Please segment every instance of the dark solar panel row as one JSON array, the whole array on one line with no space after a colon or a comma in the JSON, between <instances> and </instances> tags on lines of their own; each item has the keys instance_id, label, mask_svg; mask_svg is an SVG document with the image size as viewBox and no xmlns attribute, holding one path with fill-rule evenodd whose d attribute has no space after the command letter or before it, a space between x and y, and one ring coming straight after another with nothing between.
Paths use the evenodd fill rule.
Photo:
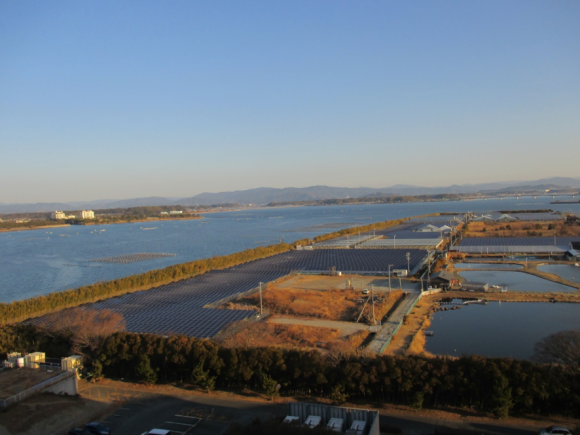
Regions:
<instances>
[{"instance_id":1,"label":"dark solar panel row","mask_svg":"<svg viewBox=\"0 0 580 435\"><path fill-rule=\"evenodd\" d=\"M393 249L320 249L311 251L293 251L222 270L216 270L196 277L165 285L155 289L133 293L97 302L86 307L93 309L108 309L123 314L129 332L147 332L161 334L175 333L198 337L213 337L229 322L241 320L254 315L255 311L211 309L202 307L208 304L257 287L259 282L267 283L294 271L326 271L334 265L338 271L371 273L387 271L390 263L393 269L407 269L406 253L410 252L410 264L412 270L420 266L426 258L427 251L418 249L399 250Z\"/></svg>"},{"instance_id":2,"label":"dark solar panel row","mask_svg":"<svg viewBox=\"0 0 580 435\"><path fill-rule=\"evenodd\" d=\"M555 240L554 237L496 237L474 238L465 238L460 242L460 246L555 246L569 246L570 242L574 240L580 240L580 237L559 237L557 236Z\"/></svg>"}]
</instances>

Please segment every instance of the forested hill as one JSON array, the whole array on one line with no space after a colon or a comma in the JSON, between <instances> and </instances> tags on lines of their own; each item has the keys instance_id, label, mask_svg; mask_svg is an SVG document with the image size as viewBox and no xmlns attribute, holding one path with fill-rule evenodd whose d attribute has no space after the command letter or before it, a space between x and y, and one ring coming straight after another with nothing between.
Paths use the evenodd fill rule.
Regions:
<instances>
[{"instance_id":1,"label":"forested hill","mask_svg":"<svg viewBox=\"0 0 580 435\"><path fill-rule=\"evenodd\" d=\"M254 189L212 193L208 192L189 197L180 198L148 197L119 200L104 200L64 203L8 204L0 204L0 214L19 213L49 212L57 210L68 210L91 209L95 210L136 207L177 205L188 206L212 206L217 204L262 205L273 203L284 203L331 200L345 200L364 197L374 198L445 195L478 194L500 194L545 191L546 189L568 191L580 188L580 178L555 177L540 180L530 181L497 182L480 184L470 184L435 187L425 187L400 184L382 188L360 187L353 188L325 186L321 185L297 188L292 187L282 188L263 187Z\"/></svg>"}]
</instances>

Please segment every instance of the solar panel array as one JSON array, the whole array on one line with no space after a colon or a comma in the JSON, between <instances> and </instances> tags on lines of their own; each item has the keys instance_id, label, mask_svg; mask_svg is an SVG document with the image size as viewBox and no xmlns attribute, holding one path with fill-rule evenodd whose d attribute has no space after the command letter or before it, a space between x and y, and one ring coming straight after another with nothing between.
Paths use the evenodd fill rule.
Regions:
<instances>
[{"instance_id":1,"label":"solar panel array","mask_svg":"<svg viewBox=\"0 0 580 435\"><path fill-rule=\"evenodd\" d=\"M421 247L424 249L435 249L443 240L439 238L424 239L422 238L411 238L409 239L396 237L396 239L391 238L387 239L376 239L365 242L355 247L356 249L377 248L383 248L404 249L408 247Z\"/></svg>"},{"instance_id":2,"label":"solar panel array","mask_svg":"<svg viewBox=\"0 0 580 435\"><path fill-rule=\"evenodd\" d=\"M222 270L211 271L203 275L169 284L147 291L132 293L86 305L86 309L108 309L122 314L125 319L127 330L131 332L146 332L160 334L183 334L200 338L211 338L230 322L244 319L255 315L255 311L202 308L206 305L257 287L259 282L267 282L272 281L293 271L305 271L316 272L327 271L334 266L336 270L348 273L387 273L389 264L394 269L407 269L406 253L410 252L410 264L412 272L416 270L426 261L427 251L418 249L400 250L352 249L319 249L310 251L292 251Z\"/></svg>"},{"instance_id":3,"label":"solar panel array","mask_svg":"<svg viewBox=\"0 0 580 435\"><path fill-rule=\"evenodd\" d=\"M567 252L567 249L552 245L501 245L497 246L457 246L452 249L464 253L493 254L526 254L530 253L541 254L548 254L552 253L555 254Z\"/></svg>"},{"instance_id":4,"label":"solar panel array","mask_svg":"<svg viewBox=\"0 0 580 435\"><path fill-rule=\"evenodd\" d=\"M321 248L349 248L368 240L375 238L374 234L370 234L366 233L368 234L345 236L336 238L321 242L315 243L311 246L316 249Z\"/></svg>"},{"instance_id":5,"label":"solar panel array","mask_svg":"<svg viewBox=\"0 0 580 435\"><path fill-rule=\"evenodd\" d=\"M484 238L464 238L455 249L461 252L470 253L542 253L546 254L553 253L562 253L569 249L571 241L580 240L580 237L549 237L488 237Z\"/></svg>"},{"instance_id":6,"label":"solar panel array","mask_svg":"<svg viewBox=\"0 0 580 435\"><path fill-rule=\"evenodd\" d=\"M509 215L521 221L544 221L563 220L563 216L559 214L549 213L512 213Z\"/></svg>"},{"instance_id":7,"label":"solar panel array","mask_svg":"<svg viewBox=\"0 0 580 435\"><path fill-rule=\"evenodd\" d=\"M449 223L454 223L458 224L458 221L463 221L465 215L445 215L441 216L434 216L411 218L406 222L425 224L441 224L441 225L445 224L449 225Z\"/></svg>"},{"instance_id":8,"label":"solar panel array","mask_svg":"<svg viewBox=\"0 0 580 435\"><path fill-rule=\"evenodd\" d=\"M568 247L571 241L575 241L580 240L580 236L574 237L561 237L557 236L556 238L552 237L495 237L473 238L466 238L462 239L460 245L463 246L548 246L553 245L564 247Z\"/></svg>"}]
</instances>

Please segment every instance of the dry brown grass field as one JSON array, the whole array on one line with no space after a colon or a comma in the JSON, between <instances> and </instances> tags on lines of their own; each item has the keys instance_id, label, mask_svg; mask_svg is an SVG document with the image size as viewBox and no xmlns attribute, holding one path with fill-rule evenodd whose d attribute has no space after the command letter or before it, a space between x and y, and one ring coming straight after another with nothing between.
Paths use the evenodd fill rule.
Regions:
<instances>
[{"instance_id":1,"label":"dry brown grass field","mask_svg":"<svg viewBox=\"0 0 580 435\"><path fill-rule=\"evenodd\" d=\"M576 236L580 235L580 226L574 226L566 225L562 222L539 222L531 221L529 222L495 223L473 222L468 224L465 231L464 237L526 237L530 236L547 237L552 237L554 233L558 236Z\"/></svg>"},{"instance_id":2,"label":"dry brown grass field","mask_svg":"<svg viewBox=\"0 0 580 435\"><path fill-rule=\"evenodd\" d=\"M335 328L311 327L300 325L288 325L260 322L238 322L215 338L225 347L234 348L240 347L245 348L269 346L275 346L287 348L302 348L311 349L316 348L326 350L352 351L361 345L368 335L368 331L362 331L346 336L341 336L341 331Z\"/></svg>"},{"instance_id":3,"label":"dry brown grass field","mask_svg":"<svg viewBox=\"0 0 580 435\"><path fill-rule=\"evenodd\" d=\"M296 288L281 288L274 286L262 291L263 307L273 314L278 314L320 319L344 321L352 321L356 319L360 312L368 295L364 295L358 290L351 290L331 288L324 290L311 290ZM401 290L394 290L390 293L376 293L375 314L377 319L382 318L402 295ZM239 308L243 305L259 307L259 294L256 293L224 306L231 309ZM370 302L365 309L365 313L370 313Z\"/></svg>"}]
</instances>

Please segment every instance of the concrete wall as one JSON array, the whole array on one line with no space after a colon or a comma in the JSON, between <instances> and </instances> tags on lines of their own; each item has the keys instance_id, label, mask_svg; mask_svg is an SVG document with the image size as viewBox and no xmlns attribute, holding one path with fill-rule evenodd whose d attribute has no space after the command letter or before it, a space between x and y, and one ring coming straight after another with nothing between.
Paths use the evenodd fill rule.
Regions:
<instances>
[{"instance_id":1,"label":"concrete wall","mask_svg":"<svg viewBox=\"0 0 580 435\"><path fill-rule=\"evenodd\" d=\"M78 382L76 372L71 371L71 377L66 377L61 381L41 391L48 392L57 394L78 395Z\"/></svg>"}]
</instances>

